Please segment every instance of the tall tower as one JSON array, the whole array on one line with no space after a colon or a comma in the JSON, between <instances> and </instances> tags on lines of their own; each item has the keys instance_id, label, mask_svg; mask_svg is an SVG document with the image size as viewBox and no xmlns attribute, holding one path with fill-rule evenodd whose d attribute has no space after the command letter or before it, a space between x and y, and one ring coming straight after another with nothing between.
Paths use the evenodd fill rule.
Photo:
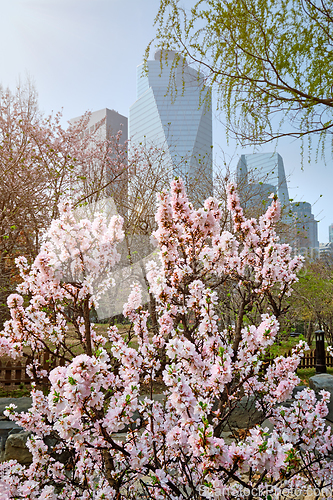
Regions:
<instances>
[{"instance_id":1,"label":"tall tower","mask_svg":"<svg viewBox=\"0 0 333 500\"><path fill-rule=\"evenodd\" d=\"M329 227L329 242L332 243L333 243L333 222Z\"/></svg>"},{"instance_id":2,"label":"tall tower","mask_svg":"<svg viewBox=\"0 0 333 500\"><path fill-rule=\"evenodd\" d=\"M258 153L243 155L242 154L237 166L237 181L243 185L250 185L258 187L259 186L263 193L263 196L267 197L267 193L272 192L277 195L283 207L289 207L289 195L283 161L282 157L277 153Z\"/></svg>"},{"instance_id":3,"label":"tall tower","mask_svg":"<svg viewBox=\"0 0 333 500\"><path fill-rule=\"evenodd\" d=\"M296 231L295 244L298 249L305 248L313 248L311 249L319 248L318 233L318 223L315 219L312 213L312 208L310 203L301 201L303 202L295 202L291 203L291 208L294 218L294 222Z\"/></svg>"},{"instance_id":4,"label":"tall tower","mask_svg":"<svg viewBox=\"0 0 333 500\"><path fill-rule=\"evenodd\" d=\"M87 131L92 132L96 129L98 129L98 134L102 140L116 135L121 129L122 135L120 141L121 144L123 144L127 141L128 137L128 118L120 114L116 111L112 109L105 108L100 110L92 112L87 126ZM74 123L82 118L82 116L79 116L70 120L70 123Z\"/></svg>"},{"instance_id":5,"label":"tall tower","mask_svg":"<svg viewBox=\"0 0 333 500\"><path fill-rule=\"evenodd\" d=\"M247 208L262 207L262 203L267 201L269 193L277 194L283 209L282 222L285 224L286 234L281 236L283 240L291 244L297 251L311 248L315 249L319 247L318 236L318 223L315 219L311 211L311 204L306 202L298 202L290 203L288 189L282 156L277 153L259 153L257 154L241 155L237 167L237 181L240 187L240 192L244 189L247 196L247 203L241 203ZM291 231L287 230L289 225Z\"/></svg>"},{"instance_id":6,"label":"tall tower","mask_svg":"<svg viewBox=\"0 0 333 500\"><path fill-rule=\"evenodd\" d=\"M111 109L105 108L100 110L92 112L86 130L91 133L96 130L96 138L102 140L109 140L121 131L121 136L119 140L119 144L124 146L128 139L128 118ZM110 181L110 185L103 190L103 196L114 198L119 213L123 215L126 206L126 202L123 204L127 197L128 187L128 175L126 169L120 176L115 176L113 171L102 170L100 165L96 163L94 172L89 172L98 191L98 187L106 186ZM74 123L82 118L82 116L71 119L70 122ZM116 151L109 156L112 157L117 154ZM124 162L127 163L127 152Z\"/></svg>"},{"instance_id":7,"label":"tall tower","mask_svg":"<svg viewBox=\"0 0 333 500\"><path fill-rule=\"evenodd\" d=\"M143 72L143 63L137 67L137 101L130 107L129 116L129 139L133 145L143 144L148 147L152 146L157 147L164 151L164 166L169 172L169 179L176 175L181 175L187 184L197 190L199 185L201 189L205 190L204 197L211 194L213 184L212 161L212 110L210 97L204 100L208 90L204 84L202 75L187 65L183 65L181 60L175 71L175 79L174 83L177 90L173 93L169 91L171 65L176 56L175 52L169 51L165 62L165 52L162 56L163 65L161 65L161 51L157 51L153 60L148 61L148 73Z\"/></svg>"}]
</instances>

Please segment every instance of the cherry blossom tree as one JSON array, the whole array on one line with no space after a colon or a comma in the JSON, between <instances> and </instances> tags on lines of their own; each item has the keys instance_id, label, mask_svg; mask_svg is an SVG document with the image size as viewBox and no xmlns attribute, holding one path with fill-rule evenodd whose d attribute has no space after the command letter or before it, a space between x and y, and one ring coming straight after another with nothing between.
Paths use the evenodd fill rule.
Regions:
<instances>
[{"instance_id":1,"label":"cherry blossom tree","mask_svg":"<svg viewBox=\"0 0 333 500\"><path fill-rule=\"evenodd\" d=\"M27 443L34 459L28 468L13 461L0 464L0 473L6 499L170 499L234 498L241 495L242 488L249 488L249 496L267 496L282 487L315 488L332 487L333 465L329 458L333 443L331 428L325 425L329 393L323 391L319 402L309 389L300 392L289 406L283 405L299 382L295 371L306 345L301 341L289 358L277 357L272 365L264 370L263 357L266 349L273 343L279 327L276 316L282 312L284 296L290 294L302 262L300 257L292 258L290 246L279 243L274 227L279 217L279 202L274 198L266 213L257 220L244 218L234 184L228 185L228 205L234 225L234 233L221 229L222 212L217 199L209 198L201 209L194 210L187 198L182 181L177 179L172 182L170 194L164 190L159 196L154 237L160 252L160 265L153 261L146 271L151 291L155 298L159 329L152 337L147 327L149 312L142 307L140 286L134 283L123 313L131 322L138 344L138 350L130 346L130 336L120 334L114 325L108 332L108 339L96 334L88 313L98 302L104 289L111 285L108 274L118 259L116 247L123 236L120 218L112 218L108 224L101 214L92 223L85 219L77 223L67 203L59 206L60 218L52 223L47 239L31 268L22 258L18 262L23 282L8 300L12 318L5 326L0 338L0 352L18 356L26 346L35 354L48 347L63 362L48 374L50 389L47 396L35 386L32 391L33 405L28 413L17 414L12 404L5 413L32 433ZM227 279L231 280L240 299L237 320L229 330L220 330L216 313L217 295L213 288ZM229 428L232 417L244 398L253 399L262 417L243 434L234 434L231 444L225 441L223 431ZM246 312L256 300L266 295L270 304L258 325L247 325ZM67 338L67 313L70 309L83 353L76 356ZM160 370L164 352L166 359L162 366L165 389L162 399L153 398L154 383ZM46 377L34 359L30 370L33 377ZM274 425L273 431L262 425L268 417ZM143 396L142 387L150 388L149 396Z\"/></svg>"},{"instance_id":2,"label":"cherry blossom tree","mask_svg":"<svg viewBox=\"0 0 333 500\"><path fill-rule=\"evenodd\" d=\"M14 93L0 87L0 289L0 303L4 303L7 297L15 288L16 277L14 259L19 255L25 255L31 262L38 253L42 234L53 218L57 217L58 203L62 197L70 197L76 202L91 201L125 177L127 169L127 146L121 143L119 134L115 137L103 141L98 134L98 129L90 133L86 130L90 114L85 114L81 119L67 127L62 126L62 113L45 116L39 111L36 89L28 82L17 88Z\"/></svg>"}]
</instances>

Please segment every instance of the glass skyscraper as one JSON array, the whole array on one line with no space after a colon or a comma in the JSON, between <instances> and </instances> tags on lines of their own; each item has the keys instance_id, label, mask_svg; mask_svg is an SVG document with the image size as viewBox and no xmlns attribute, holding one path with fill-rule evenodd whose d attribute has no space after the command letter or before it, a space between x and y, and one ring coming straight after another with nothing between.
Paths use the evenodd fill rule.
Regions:
<instances>
[{"instance_id":1,"label":"glass skyscraper","mask_svg":"<svg viewBox=\"0 0 333 500\"><path fill-rule=\"evenodd\" d=\"M294 216L294 220L296 231L296 244L298 248L319 248L318 233L318 223L315 219L312 213L312 208L310 203L301 201L302 202L295 202L291 203L292 212Z\"/></svg>"},{"instance_id":2,"label":"glass skyscraper","mask_svg":"<svg viewBox=\"0 0 333 500\"><path fill-rule=\"evenodd\" d=\"M265 196L270 192L277 194L283 207L289 207L289 195L283 161L282 157L277 153L256 153L254 154L241 155L240 159L237 166L237 178L239 183L258 185L263 187L262 191ZM268 187L264 189L264 185Z\"/></svg>"},{"instance_id":3,"label":"glass skyscraper","mask_svg":"<svg viewBox=\"0 0 333 500\"><path fill-rule=\"evenodd\" d=\"M167 53L167 65L163 54L161 63L161 51L156 51L154 60L147 61L148 73L144 73L143 63L137 67L137 101L130 107L129 116L129 139L133 145L143 144L148 148L152 146L157 147L164 151L163 165L170 173L169 178L179 175L183 177L189 187L200 184L201 190L206 184L207 195L211 194L213 181L212 166L212 110L210 97L205 99L207 92L202 75L187 65L183 66L181 61L175 72L175 80L171 82L177 88L175 92L170 91L170 73L172 61L177 54L171 51Z\"/></svg>"},{"instance_id":4,"label":"glass skyscraper","mask_svg":"<svg viewBox=\"0 0 333 500\"><path fill-rule=\"evenodd\" d=\"M332 243L333 243L333 222L329 227L329 242Z\"/></svg>"},{"instance_id":5,"label":"glass skyscraper","mask_svg":"<svg viewBox=\"0 0 333 500\"><path fill-rule=\"evenodd\" d=\"M240 187L241 192L244 187L248 197L247 208L251 208L262 205L263 202L267 202L270 193L277 194L283 208L282 221L293 229L286 239L296 250L319 247L317 223L311 211L311 204L306 202L298 202L290 203L289 195L283 161L282 157L277 153L254 153L256 154L241 155L237 167L237 181Z\"/></svg>"}]
</instances>

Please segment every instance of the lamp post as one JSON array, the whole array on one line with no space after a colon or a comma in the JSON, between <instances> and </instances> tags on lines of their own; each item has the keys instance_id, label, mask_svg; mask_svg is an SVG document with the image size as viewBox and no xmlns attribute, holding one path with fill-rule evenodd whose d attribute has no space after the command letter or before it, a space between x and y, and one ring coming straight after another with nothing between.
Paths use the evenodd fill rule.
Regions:
<instances>
[{"instance_id":1,"label":"lamp post","mask_svg":"<svg viewBox=\"0 0 333 500\"><path fill-rule=\"evenodd\" d=\"M316 344L316 373L326 373L326 356L325 349L324 332L323 330L319 330L315 332Z\"/></svg>"}]
</instances>

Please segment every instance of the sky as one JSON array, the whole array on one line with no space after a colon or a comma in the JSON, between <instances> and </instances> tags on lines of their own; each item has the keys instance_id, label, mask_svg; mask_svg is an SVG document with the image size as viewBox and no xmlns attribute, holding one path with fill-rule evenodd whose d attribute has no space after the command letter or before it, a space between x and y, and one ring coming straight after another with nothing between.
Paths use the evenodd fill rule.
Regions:
<instances>
[{"instance_id":1,"label":"sky","mask_svg":"<svg viewBox=\"0 0 333 500\"><path fill-rule=\"evenodd\" d=\"M0 84L14 90L18 83L29 77L34 83L38 91L40 108L47 114L63 110L64 123L88 110L94 111L108 107L128 117L128 109L136 100L136 68L142 61L146 45L154 38L155 30L153 24L160 0L2 0L0 22ZM277 151L283 157L286 172L290 197L297 201L307 201L313 205L313 212L319 223L319 242L328 242L328 227L333 221L333 169L331 156L327 154L326 165L322 160L316 161L314 155L309 165L306 161L302 170L300 142L296 140L284 139L276 146L272 144L261 148L257 152ZM225 133L220 117L215 112L213 129L214 139L214 157L217 165L221 165L224 158L235 169L240 154L249 154L254 152L251 147L241 148L233 141L227 144ZM186 9L192 6L194 1L182 0Z\"/></svg>"}]
</instances>

